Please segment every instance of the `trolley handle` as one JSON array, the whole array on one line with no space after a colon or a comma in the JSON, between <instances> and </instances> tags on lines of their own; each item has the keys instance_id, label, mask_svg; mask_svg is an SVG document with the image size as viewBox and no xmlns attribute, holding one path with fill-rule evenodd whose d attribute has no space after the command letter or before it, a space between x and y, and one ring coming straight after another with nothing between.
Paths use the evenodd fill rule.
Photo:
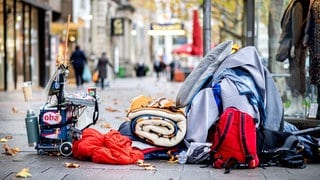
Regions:
<instances>
[{"instance_id":1,"label":"trolley handle","mask_svg":"<svg viewBox=\"0 0 320 180\"><path fill-rule=\"evenodd\" d=\"M96 96L92 96L95 98L95 106L93 114L93 119L92 123L89 124L82 129L80 130L82 131L87 128L91 126L91 125L95 125L99 117L99 111L98 102Z\"/></svg>"}]
</instances>

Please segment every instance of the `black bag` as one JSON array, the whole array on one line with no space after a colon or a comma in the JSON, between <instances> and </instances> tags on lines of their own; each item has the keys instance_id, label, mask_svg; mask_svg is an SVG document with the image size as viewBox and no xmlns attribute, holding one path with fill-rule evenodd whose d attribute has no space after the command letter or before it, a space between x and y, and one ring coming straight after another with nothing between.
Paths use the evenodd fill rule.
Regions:
<instances>
[{"instance_id":1,"label":"black bag","mask_svg":"<svg viewBox=\"0 0 320 180\"><path fill-rule=\"evenodd\" d=\"M283 38L285 39L281 40L280 45L277 51L276 56L276 60L280 62L283 62L289 57L290 51L292 44L292 40L289 38Z\"/></svg>"},{"instance_id":2,"label":"black bag","mask_svg":"<svg viewBox=\"0 0 320 180\"><path fill-rule=\"evenodd\" d=\"M302 168L306 167L304 158L302 153L301 153L303 149L303 145L301 144L296 136L292 134L287 132L277 131L261 128L258 131L258 136L257 140L258 148L258 155L260 162L260 166L264 167L267 166L280 166L292 168Z\"/></svg>"}]
</instances>

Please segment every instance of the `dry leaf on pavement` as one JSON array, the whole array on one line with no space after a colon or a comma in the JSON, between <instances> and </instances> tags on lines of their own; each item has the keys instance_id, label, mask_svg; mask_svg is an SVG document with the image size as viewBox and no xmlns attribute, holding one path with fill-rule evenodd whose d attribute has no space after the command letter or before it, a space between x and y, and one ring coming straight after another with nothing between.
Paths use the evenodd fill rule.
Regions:
<instances>
[{"instance_id":1,"label":"dry leaf on pavement","mask_svg":"<svg viewBox=\"0 0 320 180\"><path fill-rule=\"evenodd\" d=\"M65 162L64 166L68 168L79 168L80 166L80 165L75 163L71 163Z\"/></svg>"},{"instance_id":2,"label":"dry leaf on pavement","mask_svg":"<svg viewBox=\"0 0 320 180\"><path fill-rule=\"evenodd\" d=\"M145 170L156 170L155 166L154 165L150 165L152 166L145 167Z\"/></svg>"},{"instance_id":3,"label":"dry leaf on pavement","mask_svg":"<svg viewBox=\"0 0 320 180\"><path fill-rule=\"evenodd\" d=\"M12 135L9 135L5 136L5 137L0 139L0 142L3 143L7 142L8 140L13 138L13 136Z\"/></svg>"},{"instance_id":4,"label":"dry leaf on pavement","mask_svg":"<svg viewBox=\"0 0 320 180\"><path fill-rule=\"evenodd\" d=\"M102 126L100 127L105 128L112 128L110 124L109 123L105 123L100 125Z\"/></svg>"},{"instance_id":5,"label":"dry leaf on pavement","mask_svg":"<svg viewBox=\"0 0 320 180\"><path fill-rule=\"evenodd\" d=\"M14 107L12 107L12 112L14 113L18 113L19 111Z\"/></svg>"},{"instance_id":6,"label":"dry leaf on pavement","mask_svg":"<svg viewBox=\"0 0 320 180\"><path fill-rule=\"evenodd\" d=\"M16 177L27 178L28 177L32 177L32 176L29 172L29 168L23 168L21 171L16 174Z\"/></svg>"},{"instance_id":7,"label":"dry leaf on pavement","mask_svg":"<svg viewBox=\"0 0 320 180\"><path fill-rule=\"evenodd\" d=\"M14 137L12 135L8 135L3 138L7 139L12 139Z\"/></svg>"},{"instance_id":8,"label":"dry leaf on pavement","mask_svg":"<svg viewBox=\"0 0 320 180\"><path fill-rule=\"evenodd\" d=\"M173 155L171 152L172 151L168 151L167 153L170 158L169 157L168 163L177 163L178 161L178 156Z\"/></svg>"},{"instance_id":9,"label":"dry leaf on pavement","mask_svg":"<svg viewBox=\"0 0 320 180\"><path fill-rule=\"evenodd\" d=\"M13 107L12 108L12 112L13 114L17 114L21 113L22 115L23 112L18 110L17 108Z\"/></svg>"},{"instance_id":10,"label":"dry leaf on pavement","mask_svg":"<svg viewBox=\"0 0 320 180\"><path fill-rule=\"evenodd\" d=\"M144 160L138 160L137 163L138 166L141 167L142 167L146 170L156 170L155 166L149 163L144 163Z\"/></svg>"},{"instance_id":11,"label":"dry leaf on pavement","mask_svg":"<svg viewBox=\"0 0 320 180\"><path fill-rule=\"evenodd\" d=\"M5 149L5 154L8 155L15 156L19 151L20 153L20 149L18 148L11 148L8 144L4 144L3 147L4 151Z\"/></svg>"},{"instance_id":12,"label":"dry leaf on pavement","mask_svg":"<svg viewBox=\"0 0 320 180\"><path fill-rule=\"evenodd\" d=\"M0 141L2 143L4 143L8 141L6 138L1 138Z\"/></svg>"},{"instance_id":13,"label":"dry leaf on pavement","mask_svg":"<svg viewBox=\"0 0 320 180\"><path fill-rule=\"evenodd\" d=\"M61 156L61 153L59 152L49 152L49 154L47 155L52 156Z\"/></svg>"},{"instance_id":14,"label":"dry leaf on pavement","mask_svg":"<svg viewBox=\"0 0 320 180\"><path fill-rule=\"evenodd\" d=\"M112 108L108 107L104 110L111 112L115 112L119 111L119 110Z\"/></svg>"}]
</instances>

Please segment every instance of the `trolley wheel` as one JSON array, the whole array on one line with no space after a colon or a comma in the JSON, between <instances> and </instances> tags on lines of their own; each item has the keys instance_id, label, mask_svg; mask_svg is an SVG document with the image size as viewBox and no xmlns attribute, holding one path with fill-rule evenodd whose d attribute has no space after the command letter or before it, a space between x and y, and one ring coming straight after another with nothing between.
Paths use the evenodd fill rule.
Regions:
<instances>
[{"instance_id":1,"label":"trolley wheel","mask_svg":"<svg viewBox=\"0 0 320 180\"><path fill-rule=\"evenodd\" d=\"M64 142L60 145L59 149L60 153L64 156L70 156L72 153L72 144L69 142Z\"/></svg>"},{"instance_id":2,"label":"trolley wheel","mask_svg":"<svg viewBox=\"0 0 320 180\"><path fill-rule=\"evenodd\" d=\"M45 153L46 152L42 149L38 149L37 151L38 155L44 155Z\"/></svg>"}]
</instances>

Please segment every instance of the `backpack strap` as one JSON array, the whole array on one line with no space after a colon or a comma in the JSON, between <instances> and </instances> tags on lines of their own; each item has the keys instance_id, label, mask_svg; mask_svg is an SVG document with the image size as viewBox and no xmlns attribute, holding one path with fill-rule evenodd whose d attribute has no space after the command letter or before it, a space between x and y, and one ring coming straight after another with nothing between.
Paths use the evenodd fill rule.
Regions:
<instances>
[{"instance_id":1,"label":"backpack strap","mask_svg":"<svg viewBox=\"0 0 320 180\"><path fill-rule=\"evenodd\" d=\"M254 166L255 165L251 164L254 159L253 155L249 153L247 141L247 139L245 135L246 131L245 126L246 128L246 123L249 123L247 122L246 121L245 116L246 114L242 112L241 111L240 124L239 122L240 126L240 135L242 143L242 146L246 156L246 164L250 167Z\"/></svg>"},{"instance_id":2,"label":"backpack strap","mask_svg":"<svg viewBox=\"0 0 320 180\"><path fill-rule=\"evenodd\" d=\"M212 147L212 152L214 156L214 152L215 153L217 149L219 149L223 142L229 130L233 120L233 118L232 118L234 114L232 113L234 112L229 112L228 114L227 121L225 125L224 130L222 133L221 137L219 138L219 142L216 144L217 145Z\"/></svg>"}]
</instances>

